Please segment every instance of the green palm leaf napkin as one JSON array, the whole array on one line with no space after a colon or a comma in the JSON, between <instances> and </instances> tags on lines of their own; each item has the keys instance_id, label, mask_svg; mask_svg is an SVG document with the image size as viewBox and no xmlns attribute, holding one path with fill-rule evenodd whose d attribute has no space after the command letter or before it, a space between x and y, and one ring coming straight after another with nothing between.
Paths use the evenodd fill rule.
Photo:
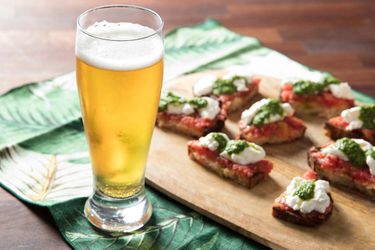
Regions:
<instances>
[{"instance_id":1,"label":"green palm leaf napkin","mask_svg":"<svg viewBox=\"0 0 375 250\"><path fill-rule=\"evenodd\" d=\"M86 220L83 214L83 207L86 197L92 193L92 178L88 153L82 126L74 72L50 80L26 85L12 90L0 97L0 184L6 189L20 199L31 204L48 208L65 240L74 248L79 249L235 249L261 249L263 246L219 225L186 207L166 197L150 187L146 187L148 196L152 202L154 210L152 218L145 227L131 234L121 235L107 235L94 230ZM211 69L218 69L242 65L257 73L283 78L288 77L316 78L325 73L310 69L273 50L264 47L257 39L243 36L230 31L213 20L210 19L196 26L175 29L165 37L165 80L167 81L184 74ZM355 93L357 100L368 102L374 102L371 98L359 93Z\"/></svg>"}]
</instances>

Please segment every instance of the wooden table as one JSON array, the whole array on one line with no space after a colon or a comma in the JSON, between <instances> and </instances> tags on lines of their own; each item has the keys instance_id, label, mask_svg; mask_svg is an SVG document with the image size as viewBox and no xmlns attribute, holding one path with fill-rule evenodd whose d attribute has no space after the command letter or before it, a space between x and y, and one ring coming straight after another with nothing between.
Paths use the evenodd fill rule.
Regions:
<instances>
[{"instance_id":1,"label":"wooden table","mask_svg":"<svg viewBox=\"0 0 375 250\"><path fill-rule=\"evenodd\" d=\"M234 31L261 39L266 46L273 48L310 67L327 71L348 82L356 89L375 97L375 0L339 0L335 1L319 0L312 1L306 0L235 0L208 0L204 1L188 0L189 4L181 4L177 1L169 0L138 0L133 2L154 9L164 18L166 31L177 26L191 25L202 21L207 17L213 17ZM103 0L66 0L62 1L36 0L32 1L16 0L0 0L0 93L26 82L42 80L74 70L74 42L76 17L85 10L92 7L110 3ZM69 249L59 234L47 210L24 204L0 188L0 249L16 248L37 249Z\"/></svg>"}]
</instances>

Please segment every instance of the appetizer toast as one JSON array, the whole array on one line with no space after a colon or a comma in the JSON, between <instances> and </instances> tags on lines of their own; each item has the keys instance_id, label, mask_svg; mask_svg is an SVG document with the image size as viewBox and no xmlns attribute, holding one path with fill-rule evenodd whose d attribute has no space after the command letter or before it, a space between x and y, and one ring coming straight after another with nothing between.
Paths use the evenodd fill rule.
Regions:
<instances>
[{"instance_id":1,"label":"appetizer toast","mask_svg":"<svg viewBox=\"0 0 375 250\"><path fill-rule=\"evenodd\" d=\"M255 103L248 109L243 112L239 124L240 133L239 138L245 139L245 140L259 144L271 143L277 143L290 142L299 138L303 137L306 130L303 121L293 116L294 112L293 108L287 103L281 103L277 100L267 99L263 99L260 101Z\"/></svg>"},{"instance_id":2,"label":"appetizer toast","mask_svg":"<svg viewBox=\"0 0 375 250\"><path fill-rule=\"evenodd\" d=\"M226 111L220 107L220 103L218 101L208 97L196 98L189 100L176 95L171 92L162 95L156 121L156 125L161 128L185 134L194 137L200 137L212 131L220 131L224 125L224 122L226 118Z\"/></svg>"},{"instance_id":3,"label":"appetizer toast","mask_svg":"<svg viewBox=\"0 0 375 250\"><path fill-rule=\"evenodd\" d=\"M303 177L295 177L287 188L286 192L280 195L274 202L272 209L272 215L277 218L296 224L306 226L315 226L324 222L331 216L333 209L333 201L330 193L329 192L329 183L323 180L317 180L317 175L311 171L306 173Z\"/></svg>"},{"instance_id":4,"label":"appetizer toast","mask_svg":"<svg viewBox=\"0 0 375 250\"><path fill-rule=\"evenodd\" d=\"M281 87L280 98L283 102L289 103L295 110L297 114L317 115L319 116L328 118L339 114L343 110L350 108L354 106L354 98L353 98L350 86L346 83L341 83L336 79L332 77L328 77L320 82L316 82L304 80L293 82L287 82Z\"/></svg>"},{"instance_id":5,"label":"appetizer toast","mask_svg":"<svg viewBox=\"0 0 375 250\"><path fill-rule=\"evenodd\" d=\"M232 73L226 73L223 77L219 78L214 75L209 74L204 76L197 81L193 87L193 92L195 96L209 96L218 100L222 103L222 107L229 113L231 113L245 106L249 105L254 96L258 93L260 79L254 77L250 75L243 75Z\"/></svg>"},{"instance_id":6,"label":"appetizer toast","mask_svg":"<svg viewBox=\"0 0 375 250\"><path fill-rule=\"evenodd\" d=\"M325 132L327 136L334 140L336 140L344 137L353 138L361 138L368 141L373 144L375 144L375 105L366 105L368 106L355 107L342 111L340 116L334 117L328 120L325 124Z\"/></svg>"},{"instance_id":7,"label":"appetizer toast","mask_svg":"<svg viewBox=\"0 0 375 250\"><path fill-rule=\"evenodd\" d=\"M272 169L272 163L264 159L265 153L261 147L255 144L239 140L230 140L224 133L211 133L206 136L196 140L188 142L188 154L191 159L197 162L206 168L216 173L222 177L229 179L245 187L250 188L266 178Z\"/></svg>"},{"instance_id":8,"label":"appetizer toast","mask_svg":"<svg viewBox=\"0 0 375 250\"><path fill-rule=\"evenodd\" d=\"M334 143L323 147L313 147L308 154L308 161L309 165L320 177L328 180L333 184L354 191L356 191L372 200L375 200L375 152L371 144L361 139L342 138Z\"/></svg>"}]
</instances>

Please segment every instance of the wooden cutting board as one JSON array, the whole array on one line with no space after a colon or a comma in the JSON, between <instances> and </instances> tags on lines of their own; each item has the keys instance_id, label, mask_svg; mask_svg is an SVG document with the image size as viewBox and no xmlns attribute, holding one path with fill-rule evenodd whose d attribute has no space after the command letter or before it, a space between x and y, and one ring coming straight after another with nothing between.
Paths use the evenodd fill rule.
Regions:
<instances>
[{"instance_id":1,"label":"wooden cutting board","mask_svg":"<svg viewBox=\"0 0 375 250\"><path fill-rule=\"evenodd\" d=\"M188 158L186 144L191 138L171 132L165 131L155 128L149 156L149 161L146 176L147 183L172 198L224 225L271 248L284 249L375 249L375 204L355 195L349 194L332 187L332 194L334 201L334 210L332 216L326 223L314 228L308 228L291 224L274 218L271 214L271 209L274 199L283 192L293 177L301 175L309 169L307 162L307 151L314 145L322 145L330 141L323 133L324 119L303 117L308 128L304 138L292 143L264 146L267 153L267 159L273 162L274 166L269 178L251 189L247 189L221 178ZM196 80L209 72L204 72L181 77L170 83L167 88L187 97L191 96L191 89ZM280 87L278 80L265 77L261 77L260 92L263 96L277 98ZM230 116L226 122L224 130L232 139L238 132L237 125L241 112ZM211 71L210 73L221 75L221 71Z\"/></svg>"}]
</instances>

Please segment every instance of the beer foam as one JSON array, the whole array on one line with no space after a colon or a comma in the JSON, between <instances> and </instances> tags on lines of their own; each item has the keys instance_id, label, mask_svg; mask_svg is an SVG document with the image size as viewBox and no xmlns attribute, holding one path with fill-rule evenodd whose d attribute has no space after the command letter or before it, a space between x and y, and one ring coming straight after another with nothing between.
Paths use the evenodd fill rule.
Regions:
<instances>
[{"instance_id":1,"label":"beer foam","mask_svg":"<svg viewBox=\"0 0 375 250\"><path fill-rule=\"evenodd\" d=\"M132 70L144 68L152 65L158 62L162 57L164 52L162 39L158 34L152 35L156 31L148 27L132 23L110 23L106 21L100 21L87 28L86 31L93 36L88 35L82 32L77 31L76 56L88 64L100 68L112 70Z\"/></svg>"}]
</instances>

